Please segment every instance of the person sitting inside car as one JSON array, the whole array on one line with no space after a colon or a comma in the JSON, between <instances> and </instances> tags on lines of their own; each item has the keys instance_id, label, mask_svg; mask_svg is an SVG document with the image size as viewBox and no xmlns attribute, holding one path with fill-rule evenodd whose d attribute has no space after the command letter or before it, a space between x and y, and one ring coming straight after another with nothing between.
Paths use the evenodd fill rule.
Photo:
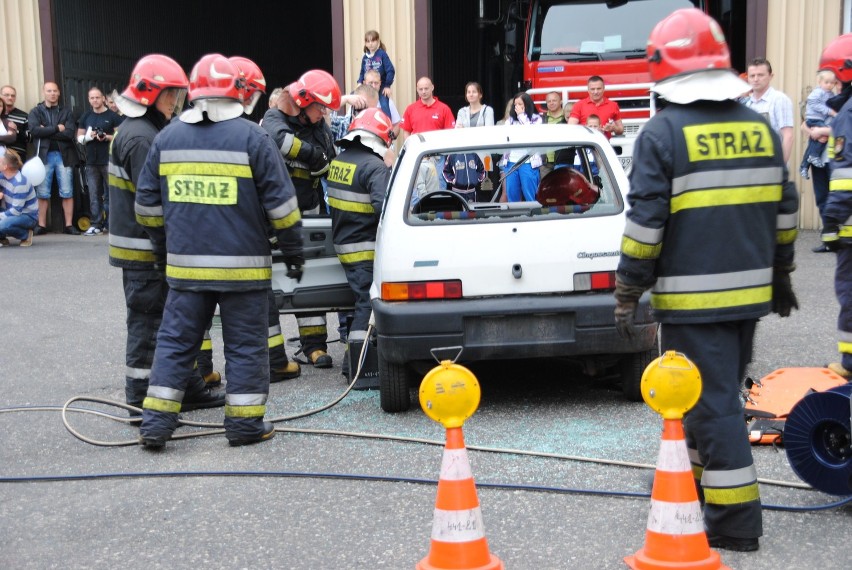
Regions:
<instances>
[{"instance_id":1,"label":"person sitting inside car","mask_svg":"<svg viewBox=\"0 0 852 570\"><path fill-rule=\"evenodd\" d=\"M481 184L487 173L484 165L478 154L472 153L458 153L449 155L444 164L443 175L447 183L447 188L456 192L469 201L475 201L476 191L481 188Z\"/></svg>"}]
</instances>

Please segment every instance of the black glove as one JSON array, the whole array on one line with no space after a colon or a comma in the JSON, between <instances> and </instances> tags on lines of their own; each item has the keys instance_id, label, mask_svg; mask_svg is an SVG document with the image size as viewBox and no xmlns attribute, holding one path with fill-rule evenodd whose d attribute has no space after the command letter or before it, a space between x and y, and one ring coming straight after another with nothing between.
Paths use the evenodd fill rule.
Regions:
<instances>
[{"instance_id":1,"label":"black glove","mask_svg":"<svg viewBox=\"0 0 852 570\"><path fill-rule=\"evenodd\" d=\"M301 255L285 255L284 259L287 269L286 276L299 282L300 282L303 275L304 257Z\"/></svg>"},{"instance_id":2,"label":"black glove","mask_svg":"<svg viewBox=\"0 0 852 570\"><path fill-rule=\"evenodd\" d=\"M637 330L634 323L635 313L638 305L638 301L646 287L625 284L617 274L616 277L616 288L614 296L616 300L615 319L616 328L620 336L628 340L634 339L637 335Z\"/></svg>"},{"instance_id":3,"label":"black glove","mask_svg":"<svg viewBox=\"0 0 852 570\"><path fill-rule=\"evenodd\" d=\"M635 311L638 305L638 301L629 301L623 302L616 299L615 320L616 328L620 336L627 340L632 340L637 336L637 331L634 322Z\"/></svg>"},{"instance_id":4,"label":"black glove","mask_svg":"<svg viewBox=\"0 0 852 570\"><path fill-rule=\"evenodd\" d=\"M793 309L799 309L797 300L792 288L790 274L795 268L795 266L784 268L775 268L773 271L772 294L772 311L782 317L788 317Z\"/></svg>"},{"instance_id":5,"label":"black glove","mask_svg":"<svg viewBox=\"0 0 852 570\"><path fill-rule=\"evenodd\" d=\"M307 162L309 169L312 173L317 172L324 172L329 167L329 161L327 155L318 148L314 148L311 152L310 157Z\"/></svg>"}]
</instances>

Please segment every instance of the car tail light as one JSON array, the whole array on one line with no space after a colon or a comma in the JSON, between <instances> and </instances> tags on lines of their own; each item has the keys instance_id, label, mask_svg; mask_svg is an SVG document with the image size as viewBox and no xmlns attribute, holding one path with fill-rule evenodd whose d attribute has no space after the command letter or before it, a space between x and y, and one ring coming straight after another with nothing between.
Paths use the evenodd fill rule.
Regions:
<instances>
[{"instance_id":1,"label":"car tail light","mask_svg":"<svg viewBox=\"0 0 852 570\"><path fill-rule=\"evenodd\" d=\"M607 272L600 272L577 274L574 275L574 292L611 290L615 288L615 271L609 271Z\"/></svg>"},{"instance_id":2,"label":"car tail light","mask_svg":"<svg viewBox=\"0 0 852 570\"><path fill-rule=\"evenodd\" d=\"M413 301L422 300L455 299L462 298L462 282L458 280L449 280L445 281L401 282L381 283L381 299L388 301Z\"/></svg>"}]
</instances>

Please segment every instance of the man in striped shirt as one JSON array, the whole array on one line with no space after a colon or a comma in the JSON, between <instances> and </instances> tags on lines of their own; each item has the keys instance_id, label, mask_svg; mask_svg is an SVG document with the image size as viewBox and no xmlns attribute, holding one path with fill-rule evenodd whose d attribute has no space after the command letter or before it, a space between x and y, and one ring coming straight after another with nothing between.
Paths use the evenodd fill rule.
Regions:
<instances>
[{"instance_id":1,"label":"man in striped shirt","mask_svg":"<svg viewBox=\"0 0 852 570\"><path fill-rule=\"evenodd\" d=\"M4 204L3 210L0 214L0 247L9 245L7 235L20 240L21 247L28 247L32 245L33 230L37 223L38 210L35 190L20 170L22 166L21 158L12 149L7 149L0 159L0 199Z\"/></svg>"}]
</instances>

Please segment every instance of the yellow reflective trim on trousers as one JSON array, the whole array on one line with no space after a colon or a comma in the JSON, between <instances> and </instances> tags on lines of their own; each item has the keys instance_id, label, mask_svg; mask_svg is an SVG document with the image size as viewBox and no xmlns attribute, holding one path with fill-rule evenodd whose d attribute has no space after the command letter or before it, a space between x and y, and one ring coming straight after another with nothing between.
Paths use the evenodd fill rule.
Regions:
<instances>
[{"instance_id":1,"label":"yellow reflective trim on trousers","mask_svg":"<svg viewBox=\"0 0 852 570\"><path fill-rule=\"evenodd\" d=\"M368 261L373 261L375 258L375 250L369 250L355 253L343 254L338 254L337 256L341 263L354 263Z\"/></svg>"},{"instance_id":2,"label":"yellow reflective trim on trousers","mask_svg":"<svg viewBox=\"0 0 852 570\"><path fill-rule=\"evenodd\" d=\"M148 227L164 227L164 216L143 216L137 213L135 216L137 222L141 225Z\"/></svg>"},{"instance_id":3,"label":"yellow reflective trim on trousers","mask_svg":"<svg viewBox=\"0 0 852 570\"><path fill-rule=\"evenodd\" d=\"M149 396L144 399L142 408L156 411L170 413L179 413L181 408L181 403L174 401L151 397Z\"/></svg>"},{"instance_id":4,"label":"yellow reflective trim on trousers","mask_svg":"<svg viewBox=\"0 0 852 570\"><path fill-rule=\"evenodd\" d=\"M367 213L372 214L376 212L371 204L367 204L348 201L344 201L339 199L329 197L328 201L328 205L339 210L360 213Z\"/></svg>"},{"instance_id":5,"label":"yellow reflective trim on trousers","mask_svg":"<svg viewBox=\"0 0 852 570\"><path fill-rule=\"evenodd\" d=\"M243 165L223 163L179 162L173 163L161 163L159 170L160 176L177 175L197 175L220 176L229 176L245 178L252 178L251 166Z\"/></svg>"},{"instance_id":6,"label":"yellow reflective trim on trousers","mask_svg":"<svg viewBox=\"0 0 852 570\"><path fill-rule=\"evenodd\" d=\"M204 339L202 342L200 350L204 350L211 351L213 347L212 343L212 339Z\"/></svg>"},{"instance_id":7,"label":"yellow reflective trim on trousers","mask_svg":"<svg viewBox=\"0 0 852 570\"><path fill-rule=\"evenodd\" d=\"M700 481L703 475L704 467L699 465L694 465L693 463L692 468L693 477L697 482Z\"/></svg>"},{"instance_id":8,"label":"yellow reflective trim on trousers","mask_svg":"<svg viewBox=\"0 0 852 570\"><path fill-rule=\"evenodd\" d=\"M793 229L789 230L780 230L776 232L776 242L783 245L790 244L794 243L796 239L797 235L797 229Z\"/></svg>"},{"instance_id":9,"label":"yellow reflective trim on trousers","mask_svg":"<svg viewBox=\"0 0 852 570\"><path fill-rule=\"evenodd\" d=\"M852 226L848 225L842 225L838 231L837 236L840 237L847 238L852 237Z\"/></svg>"},{"instance_id":10,"label":"yellow reflective trim on trousers","mask_svg":"<svg viewBox=\"0 0 852 570\"><path fill-rule=\"evenodd\" d=\"M271 348L279 346L284 345L284 340L283 335L278 334L268 338L268 347Z\"/></svg>"},{"instance_id":11,"label":"yellow reflective trim on trousers","mask_svg":"<svg viewBox=\"0 0 852 570\"><path fill-rule=\"evenodd\" d=\"M131 261L156 262L156 256L150 251L145 251L122 248L110 245L109 248L109 256L117 259L121 259Z\"/></svg>"},{"instance_id":12,"label":"yellow reflective trim on trousers","mask_svg":"<svg viewBox=\"0 0 852 570\"><path fill-rule=\"evenodd\" d=\"M703 488L705 503L719 505L729 505L742 504L759 500L759 491L757 482L746 486L733 488Z\"/></svg>"},{"instance_id":13,"label":"yellow reflective trim on trousers","mask_svg":"<svg viewBox=\"0 0 852 570\"><path fill-rule=\"evenodd\" d=\"M829 187L829 191L847 191L852 190L852 179L848 178L839 178L830 180Z\"/></svg>"},{"instance_id":14,"label":"yellow reflective trim on trousers","mask_svg":"<svg viewBox=\"0 0 852 570\"><path fill-rule=\"evenodd\" d=\"M326 326L312 326L308 327L299 327L299 332L300 336L311 336L327 334L327 330Z\"/></svg>"},{"instance_id":15,"label":"yellow reflective trim on trousers","mask_svg":"<svg viewBox=\"0 0 852 570\"><path fill-rule=\"evenodd\" d=\"M623 236L621 244L621 252L629 256L638 259L655 259L659 257L662 248L662 244L656 244L652 245L639 242L627 236Z\"/></svg>"},{"instance_id":16,"label":"yellow reflective trim on trousers","mask_svg":"<svg viewBox=\"0 0 852 570\"><path fill-rule=\"evenodd\" d=\"M271 223L274 229L278 230L282 229L286 229L293 226L301 220L301 215L299 210L294 210L294 211L282 218L274 219L270 220Z\"/></svg>"},{"instance_id":17,"label":"yellow reflective trim on trousers","mask_svg":"<svg viewBox=\"0 0 852 570\"><path fill-rule=\"evenodd\" d=\"M666 294L652 293L652 306L657 309L666 310L699 310L741 306L764 303L772 300L772 289L771 285L727 291L701 292L680 294Z\"/></svg>"},{"instance_id":18,"label":"yellow reflective trim on trousers","mask_svg":"<svg viewBox=\"0 0 852 570\"><path fill-rule=\"evenodd\" d=\"M838 341L838 352L846 354L852 354L852 342Z\"/></svg>"},{"instance_id":19,"label":"yellow reflective trim on trousers","mask_svg":"<svg viewBox=\"0 0 852 570\"><path fill-rule=\"evenodd\" d=\"M245 418L262 417L265 415L266 405L242 406L225 405L224 410L225 416L230 417Z\"/></svg>"},{"instance_id":20,"label":"yellow reflective trim on trousers","mask_svg":"<svg viewBox=\"0 0 852 570\"><path fill-rule=\"evenodd\" d=\"M204 268L184 267L167 265L166 270L166 276L178 279L213 281L253 281L270 280L272 275L272 271L270 267L260 268Z\"/></svg>"},{"instance_id":21,"label":"yellow reflective trim on trousers","mask_svg":"<svg viewBox=\"0 0 852 570\"><path fill-rule=\"evenodd\" d=\"M765 202L780 202L782 194L781 185L764 185L730 189L712 189L688 192L672 198L670 204L671 214L686 209L732 205L740 205Z\"/></svg>"},{"instance_id":22,"label":"yellow reflective trim on trousers","mask_svg":"<svg viewBox=\"0 0 852 570\"><path fill-rule=\"evenodd\" d=\"M137 192L136 191L135 187L131 181L119 177L113 174L108 174L108 184L122 190L128 191L133 193Z\"/></svg>"}]
</instances>

